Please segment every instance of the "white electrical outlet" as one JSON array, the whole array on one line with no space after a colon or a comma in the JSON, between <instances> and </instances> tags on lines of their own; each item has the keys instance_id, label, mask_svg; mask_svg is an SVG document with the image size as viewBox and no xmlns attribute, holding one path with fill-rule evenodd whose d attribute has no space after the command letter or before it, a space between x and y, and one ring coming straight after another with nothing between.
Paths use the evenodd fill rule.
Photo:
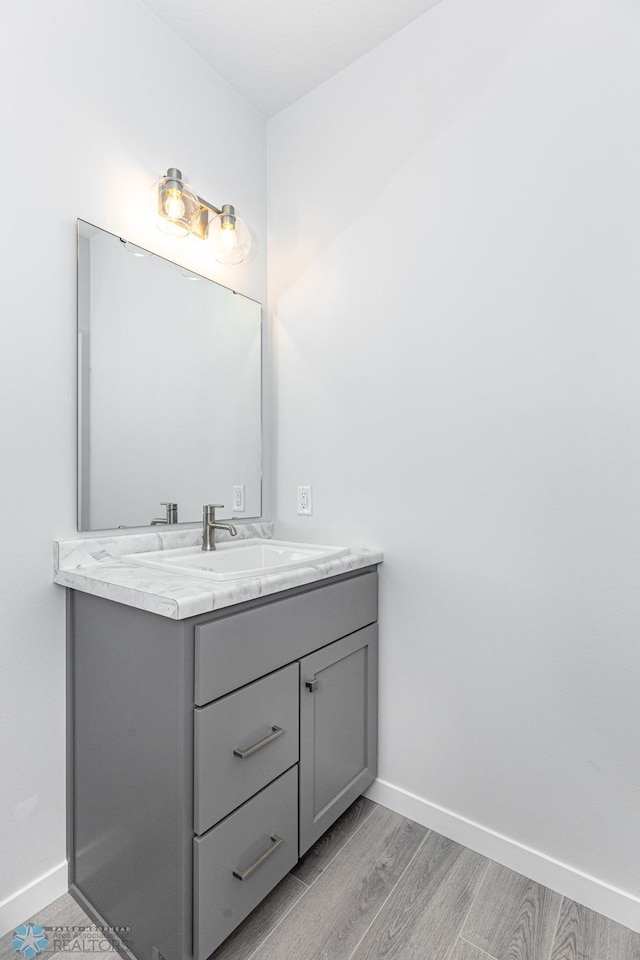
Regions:
<instances>
[{"instance_id":1,"label":"white electrical outlet","mask_svg":"<svg viewBox=\"0 0 640 960\"><path fill-rule=\"evenodd\" d=\"M312 486L307 485L297 487L297 511L298 515L304 515L309 516L313 514L312 503Z\"/></svg>"},{"instance_id":2,"label":"white electrical outlet","mask_svg":"<svg viewBox=\"0 0 640 960\"><path fill-rule=\"evenodd\" d=\"M233 510L234 514L246 511L245 510L245 484L233 485L232 489L233 491Z\"/></svg>"}]
</instances>

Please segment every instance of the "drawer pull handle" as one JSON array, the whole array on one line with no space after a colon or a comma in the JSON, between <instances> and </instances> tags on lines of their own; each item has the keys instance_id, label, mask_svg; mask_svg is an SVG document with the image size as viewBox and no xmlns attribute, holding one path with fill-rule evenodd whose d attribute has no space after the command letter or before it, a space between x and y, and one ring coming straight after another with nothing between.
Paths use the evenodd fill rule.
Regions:
<instances>
[{"instance_id":1,"label":"drawer pull handle","mask_svg":"<svg viewBox=\"0 0 640 960\"><path fill-rule=\"evenodd\" d=\"M244 759L248 757L275 740L284 733L284 729L274 725L270 734L265 737L244 750L236 747L233 751L234 756Z\"/></svg>"},{"instance_id":2,"label":"drawer pull handle","mask_svg":"<svg viewBox=\"0 0 640 960\"><path fill-rule=\"evenodd\" d=\"M272 835L270 838L271 844L267 850L263 853L248 867L243 871L239 870L233 870L233 876L242 881L246 879L254 873L263 863L267 861L284 842L281 838Z\"/></svg>"},{"instance_id":3,"label":"drawer pull handle","mask_svg":"<svg viewBox=\"0 0 640 960\"><path fill-rule=\"evenodd\" d=\"M305 685L310 692L315 692L318 687L318 682L317 678L310 678L305 681Z\"/></svg>"}]
</instances>

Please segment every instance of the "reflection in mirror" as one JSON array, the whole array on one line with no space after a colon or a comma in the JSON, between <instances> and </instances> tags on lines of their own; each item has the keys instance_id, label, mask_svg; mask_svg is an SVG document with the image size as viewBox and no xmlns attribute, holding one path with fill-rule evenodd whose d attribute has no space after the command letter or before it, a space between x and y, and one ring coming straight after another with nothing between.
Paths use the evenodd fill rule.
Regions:
<instances>
[{"instance_id":1,"label":"reflection in mirror","mask_svg":"<svg viewBox=\"0 0 640 960\"><path fill-rule=\"evenodd\" d=\"M261 304L82 221L78 221L78 527L80 531L150 524L153 519L166 517L163 502L177 503L179 522L200 521L203 503L225 504L218 517L256 518L261 512Z\"/></svg>"}]
</instances>

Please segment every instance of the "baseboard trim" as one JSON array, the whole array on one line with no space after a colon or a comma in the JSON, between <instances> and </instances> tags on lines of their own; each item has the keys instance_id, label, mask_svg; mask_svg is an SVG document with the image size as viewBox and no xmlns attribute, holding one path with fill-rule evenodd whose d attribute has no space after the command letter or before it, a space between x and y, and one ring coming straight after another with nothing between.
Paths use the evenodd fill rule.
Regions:
<instances>
[{"instance_id":1,"label":"baseboard trim","mask_svg":"<svg viewBox=\"0 0 640 960\"><path fill-rule=\"evenodd\" d=\"M463 845L578 902L640 933L640 898L589 875L581 871L383 780L377 779L365 794L370 799Z\"/></svg>"},{"instance_id":2,"label":"baseboard trim","mask_svg":"<svg viewBox=\"0 0 640 960\"><path fill-rule=\"evenodd\" d=\"M68 891L68 866L66 860L12 895L0 904L0 936L7 934L62 895Z\"/></svg>"}]
</instances>

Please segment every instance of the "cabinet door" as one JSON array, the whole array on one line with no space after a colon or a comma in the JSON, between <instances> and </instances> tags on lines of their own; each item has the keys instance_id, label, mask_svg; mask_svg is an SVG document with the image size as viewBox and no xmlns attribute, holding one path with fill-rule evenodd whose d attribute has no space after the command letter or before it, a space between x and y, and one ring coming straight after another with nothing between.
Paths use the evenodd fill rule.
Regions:
<instances>
[{"instance_id":1,"label":"cabinet door","mask_svg":"<svg viewBox=\"0 0 640 960\"><path fill-rule=\"evenodd\" d=\"M373 781L377 772L377 625L373 624L329 645L301 660L300 727L300 856L305 852Z\"/></svg>"}]
</instances>

